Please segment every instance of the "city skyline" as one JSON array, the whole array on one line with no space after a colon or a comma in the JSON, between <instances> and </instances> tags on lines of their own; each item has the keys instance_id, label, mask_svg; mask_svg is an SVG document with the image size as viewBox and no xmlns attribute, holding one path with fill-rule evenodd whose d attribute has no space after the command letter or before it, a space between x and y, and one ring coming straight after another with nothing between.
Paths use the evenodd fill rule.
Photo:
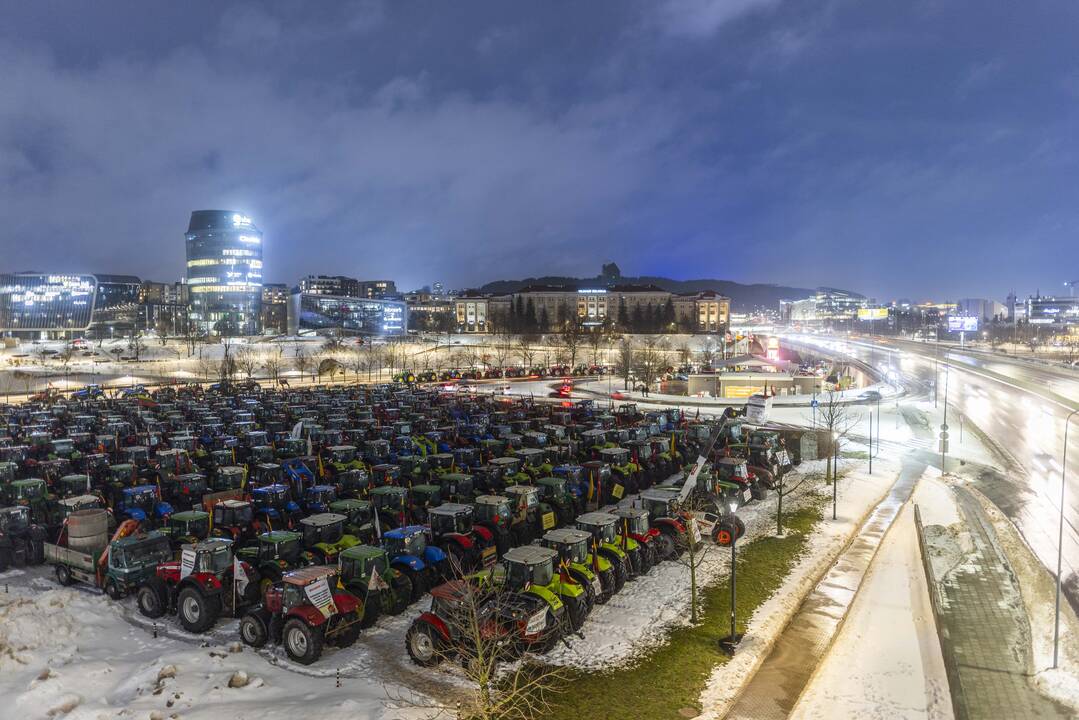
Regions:
<instances>
[{"instance_id":1,"label":"city skyline","mask_svg":"<svg viewBox=\"0 0 1079 720\"><path fill-rule=\"evenodd\" d=\"M565 5L508 9L483 3L427 12L412 4L367 2L310 8L197 3L145 13L137 3L112 3L96 8L39 3L13 5L0 44L9 72L0 118L0 143L6 159L0 181L10 269L46 268L63 257L63 270L121 272L166 279L182 275L183 226L191 209L236 206L260 220L267 233L267 279L338 271L359 277L394 277L406 288L441 279L466 288L494 278L570 273L616 259L626 274L718 278L809 287L842 286L880 299L1060 293L1069 277L1045 259L1070 256L1079 219L1073 203L1075 141L1070 131L1079 61L1060 13L1043 7L982 9L970 3L865 8L842 2L664 0L658 3L597 3L569 15Z\"/></svg>"}]
</instances>

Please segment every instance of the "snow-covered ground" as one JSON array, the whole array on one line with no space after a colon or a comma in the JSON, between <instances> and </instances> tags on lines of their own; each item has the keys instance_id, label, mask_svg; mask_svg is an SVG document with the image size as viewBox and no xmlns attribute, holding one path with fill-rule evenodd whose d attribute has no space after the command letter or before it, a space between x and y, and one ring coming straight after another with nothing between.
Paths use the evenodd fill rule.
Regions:
<instances>
[{"instance_id":1,"label":"snow-covered ground","mask_svg":"<svg viewBox=\"0 0 1079 720\"><path fill-rule=\"evenodd\" d=\"M77 720L112 717L261 720L292 720L301 715L312 720L350 718L407 718L424 716L413 707L396 707L387 698L401 694L394 686L402 679L389 672L343 672L339 687L334 673L344 651L328 651L322 662L309 671L267 653L256 653L235 641L234 621L206 639L182 638L163 632L156 638L145 624L129 622L131 600L118 605L99 593L76 588L62 588L38 570L12 570L0 576L8 592L0 593L0 696L5 702L0 717L27 719L62 717ZM362 640L353 652L367 654ZM403 641L397 645L404 655Z\"/></svg>"},{"instance_id":2,"label":"snow-covered ground","mask_svg":"<svg viewBox=\"0 0 1079 720\"><path fill-rule=\"evenodd\" d=\"M803 599L832 565L871 511L887 494L900 468L897 458L893 455L881 457L879 466L875 461L874 473L870 475L865 461L841 462L841 472L845 472L838 484L837 520L832 521L829 510L809 540L807 549L772 597L759 607L751 619L736 653L727 663L716 666L700 699L702 709L701 720L712 720L724 716L767 655L800 606Z\"/></svg>"},{"instance_id":3,"label":"snow-covered ground","mask_svg":"<svg viewBox=\"0 0 1079 720\"><path fill-rule=\"evenodd\" d=\"M913 516L913 508L908 504L903 509L886 536L830 650L791 714L791 719L810 720L839 717L863 718L867 720L948 720L953 716L946 674L929 598ZM932 480L924 476L917 493Z\"/></svg>"}]
</instances>

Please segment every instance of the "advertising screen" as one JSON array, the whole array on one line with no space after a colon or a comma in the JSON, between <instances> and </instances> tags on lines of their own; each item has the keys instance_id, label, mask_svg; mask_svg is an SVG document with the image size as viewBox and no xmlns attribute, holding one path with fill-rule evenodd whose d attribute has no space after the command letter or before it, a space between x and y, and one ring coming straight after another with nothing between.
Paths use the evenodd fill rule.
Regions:
<instances>
[{"instance_id":1,"label":"advertising screen","mask_svg":"<svg viewBox=\"0 0 1079 720\"><path fill-rule=\"evenodd\" d=\"M978 318L967 316L948 316L948 330L951 332L973 332L978 330Z\"/></svg>"}]
</instances>

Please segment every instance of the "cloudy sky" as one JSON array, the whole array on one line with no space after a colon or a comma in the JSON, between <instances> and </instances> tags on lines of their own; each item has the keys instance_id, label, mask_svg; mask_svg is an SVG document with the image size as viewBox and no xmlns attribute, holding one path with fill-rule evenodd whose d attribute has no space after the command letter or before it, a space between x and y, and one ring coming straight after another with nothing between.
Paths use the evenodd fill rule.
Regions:
<instances>
[{"instance_id":1,"label":"cloudy sky","mask_svg":"<svg viewBox=\"0 0 1079 720\"><path fill-rule=\"evenodd\" d=\"M883 299L1005 295L1009 290L1061 292L1063 281L1079 279L1079 42L1079 5L1068 2L867 2L856 0L590 0L586 2L302 2L270 3L1 0L0 42L0 268L127 272L165 281L183 274L183 231L193 208L236 209L250 214L266 234L266 280L292 283L307 272L393 278L406 289L439 280L461 288L496 278L557 273L594 275L602 261L617 260L625 273L848 287Z\"/></svg>"}]
</instances>

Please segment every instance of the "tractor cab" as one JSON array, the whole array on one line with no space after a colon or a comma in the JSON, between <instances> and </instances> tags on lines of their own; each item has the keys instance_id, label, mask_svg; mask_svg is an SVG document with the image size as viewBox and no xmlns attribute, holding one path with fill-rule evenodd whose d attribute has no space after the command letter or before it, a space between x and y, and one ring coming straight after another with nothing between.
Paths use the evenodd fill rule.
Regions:
<instances>
[{"instance_id":1,"label":"tractor cab","mask_svg":"<svg viewBox=\"0 0 1079 720\"><path fill-rule=\"evenodd\" d=\"M127 463L140 467L146 467L149 462L149 447L140 445L124 447L123 453Z\"/></svg>"},{"instance_id":2,"label":"tractor cab","mask_svg":"<svg viewBox=\"0 0 1079 720\"><path fill-rule=\"evenodd\" d=\"M135 466L129 463L121 463L109 465L108 478L110 482L122 485L134 485L139 479Z\"/></svg>"},{"instance_id":3,"label":"tractor cab","mask_svg":"<svg viewBox=\"0 0 1079 720\"><path fill-rule=\"evenodd\" d=\"M330 504L337 500L336 486L332 485L314 485L306 489L303 500L305 508L308 513L323 513L327 512Z\"/></svg>"},{"instance_id":4,"label":"tractor cab","mask_svg":"<svg viewBox=\"0 0 1079 720\"><path fill-rule=\"evenodd\" d=\"M120 585L126 587L134 587L140 585L156 573L158 565L172 561L173 554L168 538L159 532L154 531L147 533L136 533L111 542L108 549L108 575L118 580Z\"/></svg>"},{"instance_id":5,"label":"tractor cab","mask_svg":"<svg viewBox=\"0 0 1079 720\"><path fill-rule=\"evenodd\" d=\"M446 553L439 548L427 545L427 527L420 525L411 525L387 531L382 537L382 544L391 560L391 564L414 576L413 587L429 588L437 578L446 574Z\"/></svg>"},{"instance_id":6,"label":"tractor cab","mask_svg":"<svg viewBox=\"0 0 1079 720\"><path fill-rule=\"evenodd\" d=\"M505 578L507 590L516 591L524 591L534 586L548 588L556 579L555 565L559 555L557 551L548 547L533 545L511 548L502 559L506 574Z\"/></svg>"},{"instance_id":7,"label":"tractor cab","mask_svg":"<svg viewBox=\"0 0 1079 720\"><path fill-rule=\"evenodd\" d=\"M580 503L577 497L571 492L566 478L550 476L537 479L536 484L541 502L551 507L557 515L559 525L569 524L579 514Z\"/></svg>"},{"instance_id":8,"label":"tractor cab","mask_svg":"<svg viewBox=\"0 0 1079 720\"><path fill-rule=\"evenodd\" d=\"M78 496L88 493L91 489L91 483L89 475L75 474L72 474L63 476L57 480L54 486L57 495L62 498L66 498Z\"/></svg>"},{"instance_id":9,"label":"tractor cab","mask_svg":"<svg viewBox=\"0 0 1079 720\"><path fill-rule=\"evenodd\" d=\"M502 482L506 485L516 484L522 482L528 482L530 479L528 475L520 471L521 460L516 457L508 457L502 457L492 458L489 464L498 468L502 478Z\"/></svg>"},{"instance_id":10,"label":"tractor cab","mask_svg":"<svg viewBox=\"0 0 1079 720\"><path fill-rule=\"evenodd\" d=\"M372 466L372 485L376 488L384 486L400 485L401 473L401 469L399 465L383 463Z\"/></svg>"},{"instance_id":11,"label":"tractor cab","mask_svg":"<svg viewBox=\"0 0 1079 720\"><path fill-rule=\"evenodd\" d=\"M287 459L301 456L307 453L307 440L302 438L287 437L280 441L277 446L275 454L280 459Z\"/></svg>"},{"instance_id":12,"label":"tractor cab","mask_svg":"<svg viewBox=\"0 0 1079 720\"><path fill-rule=\"evenodd\" d=\"M300 512L300 506L292 499L289 486L284 484L273 484L253 489L251 496L255 512L272 522L277 521L289 522L293 516Z\"/></svg>"},{"instance_id":13,"label":"tractor cab","mask_svg":"<svg viewBox=\"0 0 1079 720\"><path fill-rule=\"evenodd\" d=\"M410 507L412 516L415 521L421 523L426 522L426 516L429 509L442 503L442 491L440 485L430 484L414 485L410 490Z\"/></svg>"},{"instance_id":14,"label":"tractor cab","mask_svg":"<svg viewBox=\"0 0 1079 720\"><path fill-rule=\"evenodd\" d=\"M160 500L157 485L142 485L122 489L120 500L120 507L116 509L118 514L139 522L144 525L153 523L172 514L172 505Z\"/></svg>"},{"instance_id":15,"label":"tractor cab","mask_svg":"<svg viewBox=\"0 0 1079 720\"><path fill-rule=\"evenodd\" d=\"M389 459L390 453L390 449L389 442L384 439L365 440L363 455L366 462L372 465L384 463Z\"/></svg>"},{"instance_id":16,"label":"tractor cab","mask_svg":"<svg viewBox=\"0 0 1079 720\"><path fill-rule=\"evenodd\" d=\"M444 472L449 472L454 464L454 455L451 453L436 453L428 456L428 464L431 471L435 473Z\"/></svg>"},{"instance_id":17,"label":"tractor cab","mask_svg":"<svg viewBox=\"0 0 1079 720\"><path fill-rule=\"evenodd\" d=\"M473 467L477 462L477 452L475 448L467 447L463 448L457 448L453 450L454 464L461 469Z\"/></svg>"},{"instance_id":18,"label":"tractor cab","mask_svg":"<svg viewBox=\"0 0 1079 720\"><path fill-rule=\"evenodd\" d=\"M412 587L399 572L391 568L389 556L383 548L365 544L350 546L338 555L338 568L341 585L355 596L365 598L363 624L367 626L373 623L381 613L393 615L401 613L408 605L412 598ZM377 575L383 587L379 590L372 590L372 574Z\"/></svg>"},{"instance_id":19,"label":"tractor cab","mask_svg":"<svg viewBox=\"0 0 1079 720\"><path fill-rule=\"evenodd\" d=\"M493 464L487 464L475 468L472 473L474 478L476 487L481 490L489 492L499 492L504 486L503 480L504 470L501 466Z\"/></svg>"},{"instance_id":20,"label":"tractor cab","mask_svg":"<svg viewBox=\"0 0 1079 720\"><path fill-rule=\"evenodd\" d=\"M471 502L474 496L475 486L473 476L460 473L446 473L435 478L441 488L443 497L454 502Z\"/></svg>"},{"instance_id":21,"label":"tractor cab","mask_svg":"<svg viewBox=\"0 0 1079 720\"><path fill-rule=\"evenodd\" d=\"M429 523L432 534L436 541L443 536L449 534L469 535L473 529L473 517L474 511L472 506L454 503L445 503L431 509L429 513Z\"/></svg>"},{"instance_id":22,"label":"tractor cab","mask_svg":"<svg viewBox=\"0 0 1079 720\"><path fill-rule=\"evenodd\" d=\"M257 488L269 486L283 483L283 479L284 475L281 466L276 463L270 462L268 463L259 463L255 464L251 471L250 478L250 484Z\"/></svg>"},{"instance_id":23,"label":"tractor cab","mask_svg":"<svg viewBox=\"0 0 1079 720\"><path fill-rule=\"evenodd\" d=\"M334 562L341 551L351 546L359 544L359 540L354 536L346 535L344 531L347 517L342 514L325 512L312 515L300 521L300 528L305 549L311 552L319 563L324 564Z\"/></svg>"},{"instance_id":24,"label":"tractor cab","mask_svg":"<svg viewBox=\"0 0 1079 720\"><path fill-rule=\"evenodd\" d=\"M275 530L259 534L256 545L239 549L236 553L244 558L257 563L263 575L268 574L262 569L269 564L277 565L279 568L296 567L307 562L302 549L302 537L300 533L283 530Z\"/></svg>"},{"instance_id":25,"label":"tractor cab","mask_svg":"<svg viewBox=\"0 0 1079 720\"><path fill-rule=\"evenodd\" d=\"M329 448L330 462L336 464L348 465L356 461L357 449L354 445L337 445Z\"/></svg>"},{"instance_id":26,"label":"tractor cab","mask_svg":"<svg viewBox=\"0 0 1079 720\"><path fill-rule=\"evenodd\" d=\"M515 457L521 461L521 466L525 472L535 472L539 471L546 461L545 452L539 448L530 447L520 449L515 452Z\"/></svg>"},{"instance_id":27,"label":"tractor cab","mask_svg":"<svg viewBox=\"0 0 1079 720\"><path fill-rule=\"evenodd\" d=\"M583 462L582 485L585 495L593 505L610 504L612 496L612 486L611 467L605 462L598 460Z\"/></svg>"},{"instance_id":28,"label":"tractor cab","mask_svg":"<svg viewBox=\"0 0 1079 720\"><path fill-rule=\"evenodd\" d=\"M500 555L510 548L511 543L510 528L513 516L512 499L502 495L482 495L477 497L473 505L474 511L474 523L490 530L495 540Z\"/></svg>"},{"instance_id":29,"label":"tractor cab","mask_svg":"<svg viewBox=\"0 0 1079 720\"><path fill-rule=\"evenodd\" d=\"M370 493L369 497L376 511L378 519L383 526L396 527L404 524L408 509L408 489L392 485L386 485L374 488Z\"/></svg>"},{"instance_id":30,"label":"tractor cab","mask_svg":"<svg viewBox=\"0 0 1079 720\"><path fill-rule=\"evenodd\" d=\"M232 537L236 541L245 535L250 536L252 531L251 527L254 517L254 509L251 502L234 499L227 499L213 505L212 519L215 534Z\"/></svg>"},{"instance_id":31,"label":"tractor cab","mask_svg":"<svg viewBox=\"0 0 1079 720\"><path fill-rule=\"evenodd\" d=\"M274 448L269 445L257 445L250 448L248 461L254 464L273 462L274 458Z\"/></svg>"},{"instance_id":32,"label":"tractor cab","mask_svg":"<svg viewBox=\"0 0 1079 720\"><path fill-rule=\"evenodd\" d=\"M349 499L341 499L330 503L329 512L346 516L345 527L345 533L358 537L364 542L372 542L376 535L374 524L374 516L372 504L369 500Z\"/></svg>"},{"instance_id":33,"label":"tractor cab","mask_svg":"<svg viewBox=\"0 0 1079 720\"><path fill-rule=\"evenodd\" d=\"M172 514L169 518L167 523L162 529L162 533L168 536L172 541L174 547L183 544L197 543L209 537L210 527L210 515L204 511L192 510Z\"/></svg>"},{"instance_id":34,"label":"tractor cab","mask_svg":"<svg viewBox=\"0 0 1079 720\"><path fill-rule=\"evenodd\" d=\"M211 489L216 492L241 489L244 484L244 478L246 474L246 470L243 466L235 465L219 466L211 475Z\"/></svg>"},{"instance_id":35,"label":"tractor cab","mask_svg":"<svg viewBox=\"0 0 1079 720\"><path fill-rule=\"evenodd\" d=\"M182 505L193 506L201 504L202 498L207 491L206 477L199 473L185 473L177 478L174 485L171 499Z\"/></svg>"},{"instance_id":36,"label":"tractor cab","mask_svg":"<svg viewBox=\"0 0 1079 720\"><path fill-rule=\"evenodd\" d=\"M642 508L617 508L611 513L620 518L621 525L619 535L628 550L630 543L637 543L638 549L637 553L630 552L631 559L637 564L634 569L636 574L647 574L659 560L664 559L658 556L659 544L655 540L661 533L656 529L650 527L648 511Z\"/></svg>"},{"instance_id":37,"label":"tractor cab","mask_svg":"<svg viewBox=\"0 0 1079 720\"><path fill-rule=\"evenodd\" d=\"M733 501L740 506L746 504L759 495L763 497L764 488L757 483L756 477L748 468L746 459L731 457L719 458L714 467L714 473L702 473L698 474L697 491L716 495L723 507Z\"/></svg>"}]
</instances>

